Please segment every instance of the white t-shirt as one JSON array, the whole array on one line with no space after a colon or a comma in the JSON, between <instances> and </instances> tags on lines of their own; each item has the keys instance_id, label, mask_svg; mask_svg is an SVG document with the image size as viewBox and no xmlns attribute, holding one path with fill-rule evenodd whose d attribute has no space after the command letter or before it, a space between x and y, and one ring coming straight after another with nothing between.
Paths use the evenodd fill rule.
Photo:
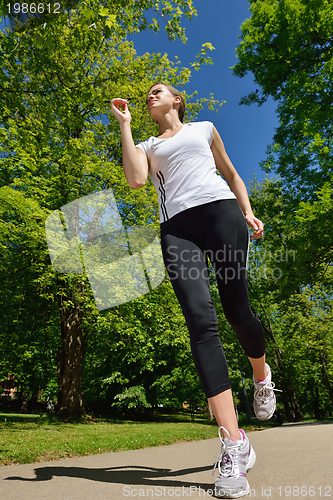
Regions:
<instances>
[{"instance_id":1,"label":"white t-shirt","mask_svg":"<svg viewBox=\"0 0 333 500\"><path fill-rule=\"evenodd\" d=\"M160 216L160 223L164 222L183 210L209 202L224 199L232 199L236 198L223 178L217 173L214 158L210 148L212 141L213 125L210 121L185 123L178 133L172 137L164 139L152 137L136 145L147 155L149 167L149 175L158 193Z\"/></svg>"}]
</instances>

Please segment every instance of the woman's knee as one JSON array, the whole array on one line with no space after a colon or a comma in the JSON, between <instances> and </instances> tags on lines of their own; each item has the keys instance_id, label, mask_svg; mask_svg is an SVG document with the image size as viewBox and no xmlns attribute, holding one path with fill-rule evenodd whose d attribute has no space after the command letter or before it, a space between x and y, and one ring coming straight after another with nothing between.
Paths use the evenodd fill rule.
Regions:
<instances>
[{"instance_id":1,"label":"woman's knee","mask_svg":"<svg viewBox=\"0 0 333 500\"><path fill-rule=\"evenodd\" d=\"M232 328L236 331L240 329L242 330L248 328L250 324L257 321L256 317L250 308L243 309L245 308L239 309L235 308L227 312L225 310L225 316L228 322Z\"/></svg>"},{"instance_id":2,"label":"woman's knee","mask_svg":"<svg viewBox=\"0 0 333 500\"><path fill-rule=\"evenodd\" d=\"M215 309L213 305L209 305L209 307L202 308L199 306L186 313L185 314L186 321L191 335L191 337L201 338L207 336L209 336L211 332L215 334L218 330L218 326L217 317Z\"/></svg>"}]
</instances>

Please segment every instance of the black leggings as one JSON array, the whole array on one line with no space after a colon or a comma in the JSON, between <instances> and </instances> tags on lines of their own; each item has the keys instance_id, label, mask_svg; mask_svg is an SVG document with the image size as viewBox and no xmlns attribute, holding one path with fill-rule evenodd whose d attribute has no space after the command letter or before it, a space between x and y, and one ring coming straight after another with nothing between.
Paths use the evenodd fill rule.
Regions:
<instances>
[{"instance_id":1,"label":"black leggings","mask_svg":"<svg viewBox=\"0 0 333 500\"><path fill-rule=\"evenodd\" d=\"M249 235L245 219L235 199L228 199L211 202L182 211L161 225L161 239L163 256L169 277L184 314L190 335L192 355L204 390L207 397L212 397L230 388L230 384L227 363L219 336L216 312L210 295L207 256L215 272L221 301L226 319L233 328L247 356L260 359L265 353L265 340L262 324L254 314L249 303L247 281L247 264Z\"/></svg>"}]
</instances>

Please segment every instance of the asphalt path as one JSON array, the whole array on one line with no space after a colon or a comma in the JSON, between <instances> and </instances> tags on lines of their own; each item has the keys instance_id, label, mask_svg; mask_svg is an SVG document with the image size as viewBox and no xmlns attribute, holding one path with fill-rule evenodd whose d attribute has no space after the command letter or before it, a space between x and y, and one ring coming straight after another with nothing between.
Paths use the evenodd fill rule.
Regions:
<instances>
[{"instance_id":1,"label":"asphalt path","mask_svg":"<svg viewBox=\"0 0 333 500\"><path fill-rule=\"evenodd\" d=\"M0 467L0 500L114 500L151 498L168 499L193 499L214 498L214 480L218 473L212 478L212 470L216 457L220 450L219 438L129 451L117 452L23 465L4 466ZM247 474L252 492L245 498L298 499L333 499L333 422L315 422L287 424L274 428L248 433L248 437L257 454L257 460L254 468Z\"/></svg>"}]
</instances>

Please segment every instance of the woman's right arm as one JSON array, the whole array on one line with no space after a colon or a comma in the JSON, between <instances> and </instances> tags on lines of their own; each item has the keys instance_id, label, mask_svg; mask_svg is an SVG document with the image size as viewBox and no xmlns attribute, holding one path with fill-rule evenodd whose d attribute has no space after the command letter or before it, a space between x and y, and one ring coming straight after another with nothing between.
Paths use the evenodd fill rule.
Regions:
<instances>
[{"instance_id":1,"label":"woman's right arm","mask_svg":"<svg viewBox=\"0 0 333 500\"><path fill-rule=\"evenodd\" d=\"M111 111L118 121L120 125L122 140L123 167L126 179L131 188L139 188L144 186L147 180L148 174L148 161L146 155L140 149L135 147L132 136L130 124L131 120L131 116L128 107L128 100L117 98L111 101ZM120 109L123 105L123 111Z\"/></svg>"}]
</instances>

